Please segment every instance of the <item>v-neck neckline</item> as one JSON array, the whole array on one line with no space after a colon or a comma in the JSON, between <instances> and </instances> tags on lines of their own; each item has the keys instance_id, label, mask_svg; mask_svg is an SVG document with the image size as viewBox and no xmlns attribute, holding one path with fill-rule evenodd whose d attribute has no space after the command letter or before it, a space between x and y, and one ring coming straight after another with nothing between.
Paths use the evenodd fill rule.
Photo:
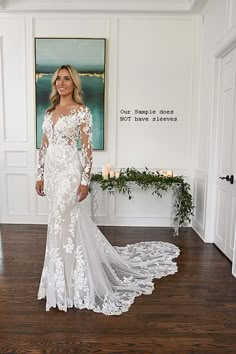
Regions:
<instances>
[{"instance_id":1,"label":"v-neck neckline","mask_svg":"<svg viewBox=\"0 0 236 354\"><path fill-rule=\"evenodd\" d=\"M54 111L50 112L49 115L50 120L52 128L54 129L54 128L61 119L71 116L72 113L76 112L76 110L78 109L74 108L70 110L70 112L69 110L67 114L62 114L58 115L57 119L54 122L53 119L53 115Z\"/></svg>"}]
</instances>

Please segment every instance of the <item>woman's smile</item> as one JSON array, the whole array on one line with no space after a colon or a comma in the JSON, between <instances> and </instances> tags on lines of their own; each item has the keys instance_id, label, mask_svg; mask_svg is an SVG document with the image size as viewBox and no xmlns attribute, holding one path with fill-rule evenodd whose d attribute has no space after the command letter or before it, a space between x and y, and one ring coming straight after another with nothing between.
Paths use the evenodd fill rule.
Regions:
<instances>
[{"instance_id":1,"label":"woman's smile","mask_svg":"<svg viewBox=\"0 0 236 354\"><path fill-rule=\"evenodd\" d=\"M61 69L58 73L58 75L56 79L56 86L57 90L60 95L65 93L69 95L70 94L72 94L74 88L74 84L72 79L71 78L69 71L65 69Z\"/></svg>"}]
</instances>

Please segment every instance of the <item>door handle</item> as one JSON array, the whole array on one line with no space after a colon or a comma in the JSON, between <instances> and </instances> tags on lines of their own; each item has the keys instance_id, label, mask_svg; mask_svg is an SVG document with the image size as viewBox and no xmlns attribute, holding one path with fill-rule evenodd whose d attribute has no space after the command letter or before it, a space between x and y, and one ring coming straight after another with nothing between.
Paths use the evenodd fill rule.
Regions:
<instances>
[{"instance_id":1,"label":"door handle","mask_svg":"<svg viewBox=\"0 0 236 354\"><path fill-rule=\"evenodd\" d=\"M234 182L234 176L232 175L230 176L228 175L224 177L218 177L223 180L225 179L225 180L230 182L232 185Z\"/></svg>"}]
</instances>

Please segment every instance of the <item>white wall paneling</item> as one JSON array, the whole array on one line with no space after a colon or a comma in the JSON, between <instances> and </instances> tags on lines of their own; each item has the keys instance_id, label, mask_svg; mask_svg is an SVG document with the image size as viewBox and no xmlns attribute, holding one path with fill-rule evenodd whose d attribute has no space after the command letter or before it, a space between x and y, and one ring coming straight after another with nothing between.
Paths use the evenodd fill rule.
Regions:
<instances>
[{"instance_id":1,"label":"white wall paneling","mask_svg":"<svg viewBox=\"0 0 236 354\"><path fill-rule=\"evenodd\" d=\"M4 83L3 79L4 75L3 68L3 37L4 36L0 35L0 83L1 81L0 90L0 118L1 116L0 123L0 141L2 142L4 138L5 134L4 133L5 130L4 125L4 121L3 119L5 110L4 109Z\"/></svg>"},{"instance_id":2,"label":"white wall paneling","mask_svg":"<svg viewBox=\"0 0 236 354\"><path fill-rule=\"evenodd\" d=\"M40 221L42 221L46 222L48 213L48 205L46 197L35 196L37 197L35 198L36 204L36 213L35 213L37 217L41 217L38 219L43 219Z\"/></svg>"},{"instance_id":3,"label":"white wall paneling","mask_svg":"<svg viewBox=\"0 0 236 354\"><path fill-rule=\"evenodd\" d=\"M7 174L15 175L6 183L22 184L24 188L27 180L27 203L22 205L22 213L19 209L21 204L13 204L13 194L6 195L3 191L1 200L2 222L15 222L46 223L48 210L46 198L35 196L35 172L37 161L37 152L35 148L35 94L34 71L34 37L98 37L107 39L106 66L105 139L105 151L94 151L94 162L93 171L101 171L101 167L108 162L115 168L131 167L144 168L174 169L175 173L184 175L192 187L192 169L195 150L194 138L196 129L193 119L197 114L198 90L198 65L199 29L202 23L196 16L170 16L123 14L116 15L96 14L29 13L22 15L4 15L1 19L0 31L2 56L0 74L3 78L1 87L3 100L1 123L4 127L4 133L1 139L1 169L2 191L5 187ZM98 197L97 223L101 224L118 225L168 225L170 210L169 200L167 196L161 199L150 196L150 201L145 211L142 206L148 197L135 190L132 202L120 195L110 196L99 190ZM162 123L154 128L150 123L122 125L120 119L120 112L122 108L141 109L173 109L179 118L178 125ZM90 211L90 199L83 203L85 210ZM15 23L19 24L19 31L14 31ZM4 206L7 198L10 210ZM17 97L16 102L12 103L12 97ZM15 69L8 75L11 66ZM19 73L16 84L15 73Z\"/></svg>"},{"instance_id":4,"label":"white wall paneling","mask_svg":"<svg viewBox=\"0 0 236 354\"><path fill-rule=\"evenodd\" d=\"M194 26L194 35L193 58L192 78L191 107L191 118L190 125L191 123L190 130L191 128L190 135L190 150L189 154L190 158L189 167L193 176L197 157L197 148L198 134L197 136L198 129L198 125L199 119L198 121L200 106L200 88L201 66L200 67L201 58L202 31L203 18L199 16L194 18L195 25Z\"/></svg>"},{"instance_id":5,"label":"white wall paneling","mask_svg":"<svg viewBox=\"0 0 236 354\"><path fill-rule=\"evenodd\" d=\"M27 167L28 165L28 155L27 157L28 152L26 151L5 151L5 158L4 165L7 167Z\"/></svg>"},{"instance_id":6,"label":"white wall paneling","mask_svg":"<svg viewBox=\"0 0 236 354\"><path fill-rule=\"evenodd\" d=\"M107 54L106 59L107 63L106 67L108 73L106 83L106 95L107 99L106 101L107 123L107 132L106 136L107 146L109 153L107 156L107 162L109 162L113 168L117 166L116 158L117 140L117 122L116 118L117 102L117 49L117 17L113 16L109 18L109 38L107 44ZM97 199L99 200L98 214L96 219L98 223L102 224L111 223L111 218L114 214L115 202L115 197L111 196L105 193L100 190L98 194L99 198ZM105 198L105 204L107 208L107 212L106 214L99 212L99 210L104 203L101 198L103 193ZM106 164L103 160L100 167Z\"/></svg>"},{"instance_id":7,"label":"white wall paneling","mask_svg":"<svg viewBox=\"0 0 236 354\"><path fill-rule=\"evenodd\" d=\"M211 131L210 127L211 107L213 87L213 67L214 59L212 53L213 49L224 35L226 5L226 1L218 0L209 0L203 14L203 19L201 65L200 100L198 130L197 135L198 135L196 167L196 170L206 173L208 169L209 135Z\"/></svg>"},{"instance_id":8,"label":"white wall paneling","mask_svg":"<svg viewBox=\"0 0 236 354\"><path fill-rule=\"evenodd\" d=\"M205 178L196 177L194 183L195 183L194 190L194 203L195 207L194 211L193 226L198 232L201 238L201 236L204 230L205 226L205 208L206 188L206 182Z\"/></svg>"},{"instance_id":9,"label":"white wall paneling","mask_svg":"<svg viewBox=\"0 0 236 354\"><path fill-rule=\"evenodd\" d=\"M7 204L6 202L7 210L7 214L10 215L14 215L18 216L22 215L26 215L28 216L30 212L29 207L29 192L28 187L29 189L28 175L26 174L14 173L7 173L6 176L6 196Z\"/></svg>"},{"instance_id":10,"label":"white wall paneling","mask_svg":"<svg viewBox=\"0 0 236 354\"><path fill-rule=\"evenodd\" d=\"M1 81L3 93L2 97L3 101L3 119L2 123L3 127L3 139L6 141L27 141L27 126L26 103L26 79L25 56L25 21L24 17L13 16L9 17L2 17L0 23L0 34L2 39L1 44L2 49L1 52L1 76L2 81ZM17 27L17 31L13 30Z\"/></svg>"},{"instance_id":11,"label":"white wall paneling","mask_svg":"<svg viewBox=\"0 0 236 354\"><path fill-rule=\"evenodd\" d=\"M98 38L107 38L109 31L109 19L107 16L87 15L63 15L65 14L58 15L47 14L43 15L36 15L33 17L34 29L34 33L35 37L60 37L64 38L69 37L81 38L85 37Z\"/></svg>"},{"instance_id":12,"label":"white wall paneling","mask_svg":"<svg viewBox=\"0 0 236 354\"><path fill-rule=\"evenodd\" d=\"M28 139L28 133L26 85L25 45L25 20L23 16L2 16L0 22L0 78L1 82L0 95L0 176L1 184L0 188L1 216L1 221L10 222L30 222L31 204L29 195L30 173L28 156L29 152ZM17 26L17 31L14 30Z\"/></svg>"},{"instance_id":13,"label":"white wall paneling","mask_svg":"<svg viewBox=\"0 0 236 354\"><path fill-rule=\"evenodd\" d=\"M153 168L158 167L189 169L190 165L191 117L191 109L193 80L194 20L186 17L182 18L170 17L157 19L152 17L135 19L131 18L120 19L118 23L118 110L117 114L120 119L131 116L130 121L124 120L119 122L117 130L117 165L123 167L133 166L139 168L144 167L148 162L148 167ZM177 121L152 121L156 117L170 118L177 117ZM136 110L149 112L153 109L157 113L135 114ZM160 114L160 110L173 111L173 114ZM125 153L131 149L135 152L130 161L130 154ZM140 118L144 121L137 122L135 118ZM122 111L131 111L127 114L122 114ZM147 140L148 148L144 145ZM148 123L144 119L149 119Z\"/></svg>"}]
</instances>

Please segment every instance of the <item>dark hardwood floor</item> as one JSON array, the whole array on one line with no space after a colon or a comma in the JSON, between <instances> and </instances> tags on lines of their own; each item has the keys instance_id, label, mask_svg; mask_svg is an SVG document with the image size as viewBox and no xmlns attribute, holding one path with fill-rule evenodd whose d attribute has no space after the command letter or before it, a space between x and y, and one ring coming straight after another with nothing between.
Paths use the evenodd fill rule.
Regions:
<instances>
[{"instance_id":1,"label":"dark hardwood floor","mask_svg":"<svg viewBox=\"0 0 236 354\"><path fill-rule=\"evenodd\" d=\"M128 312L118 316L107 316L86 310L69 309L67 313L55 309L45 312L45 300L37 301L37 292L43 263L46 235L46 226L30 225L2 225L0 244L0 353L31 353L35 354L44 353L111 353L159 354L164 353L236 353L236 280L231 274L231 263L213 244L204 244L191 228L176 237L171 236L169 228L114 227L101 227L102 231L113 245L121 245L146 240L159 240L172 242L180 247L181 253L177 261L180 272L155 281L155 290L152 295L138 297Z\"/></svg>"}]
</instances>

